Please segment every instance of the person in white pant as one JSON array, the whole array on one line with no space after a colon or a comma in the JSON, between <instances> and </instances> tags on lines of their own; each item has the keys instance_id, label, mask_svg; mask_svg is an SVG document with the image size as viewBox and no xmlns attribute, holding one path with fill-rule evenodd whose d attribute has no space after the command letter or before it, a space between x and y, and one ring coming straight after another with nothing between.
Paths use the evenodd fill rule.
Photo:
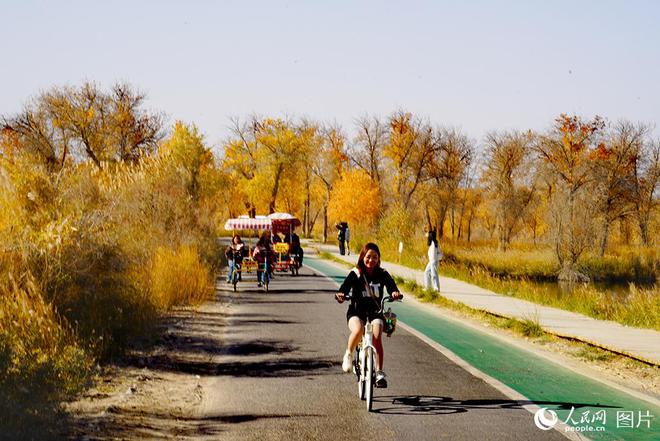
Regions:
<instances>
[{"instance_id":1,"label":"person in white pant","mask_svg":"<svg viewBox=\"0 0 660 441\"><path fill-rule=\"evenodd\" d=\"M437 268L438 265L443 256L437 242L435 230L431 230L428 234L428 257L429 261L425 269L425 289L431 289L431 285L435 291L440 291L439 278Z\"/></svg>"}]
</instances>

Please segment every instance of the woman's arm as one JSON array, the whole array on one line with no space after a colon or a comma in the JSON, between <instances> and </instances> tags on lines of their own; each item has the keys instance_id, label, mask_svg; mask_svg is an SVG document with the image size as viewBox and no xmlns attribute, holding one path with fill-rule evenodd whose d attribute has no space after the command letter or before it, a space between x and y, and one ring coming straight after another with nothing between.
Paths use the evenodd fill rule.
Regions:
<instances>
[{"instance_id":1,"label":"woman's arm","mask_svg":"<svg viewBox=\"0 0 660 441\"><path fill-rule=\"evenodd\" d=\"M402 297L398 287L396 283L388 272L384 271L383 275L385 280L383 280L388 292L395 301Z\"/></svg>"},{"instance_id":2,"label":"woman's arm","mask_svg":"<svg viewBox=\"0 0 660 441\"><path fill-rule=\"evenodd\" d=\"M335 295L335 298L339 303L343 303L345 299L345 296L349 294L353 286L357 279L357 276L353 270L347 276L344 281Z\"/></svg>"}]
</instances>

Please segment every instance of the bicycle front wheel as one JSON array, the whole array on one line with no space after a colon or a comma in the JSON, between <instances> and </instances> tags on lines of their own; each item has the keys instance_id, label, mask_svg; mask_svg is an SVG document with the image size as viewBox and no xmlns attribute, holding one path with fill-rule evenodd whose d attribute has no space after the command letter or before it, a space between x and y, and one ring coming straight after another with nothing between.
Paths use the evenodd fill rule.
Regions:
<instances>
[{"instance_id":1,"label":"bicycle front wheel","mask_svg":"<svg viewBox=\"0 0 660 441\"><path fill-rule=\"evenodd\" d=\"M358 387L358 395L360 400L365 400L365 377L363 371L363 366L360 362L360 352L358 347L355 354L354 368L357 379Z\"/></svg>"},{"instance_id":2,"label":"bicycle front wheel","mask_svg":"<svg viewBox=\"0 0 660 441\"><path fill-rule=\"evenodd\" d=\"M373 371L374 358L373 349L368 348L366 352L365 363L366 363L365 370L365 390L367 410L370 412L372 409L373 396L374 382L374 369Z\"/></svg>"}]
</instances>

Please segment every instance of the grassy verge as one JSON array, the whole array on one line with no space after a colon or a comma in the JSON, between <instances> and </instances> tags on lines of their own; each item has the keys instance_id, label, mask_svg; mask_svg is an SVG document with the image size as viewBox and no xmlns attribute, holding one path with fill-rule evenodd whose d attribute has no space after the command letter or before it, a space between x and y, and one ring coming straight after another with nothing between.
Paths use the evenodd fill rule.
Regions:
<instances>
[{"instance_id":1,"label":"grassy verge","mask_svg":"<svg viewBox=\"0 0 660 441\"><path fill-rule=\"evenodd\" d=\"M515 318L503 317L484 311L472 308L461 303L453 301L432 290L427 290L417 284L416 282L398 277L394 277L397 284L402 287L405 291L410 293L422 301L434 304L449 309L490 324L502 329L507 329L521 336L528 337L543 337L548 338L551 334L546 333L539 324L538 318L529 318L521 320Z\"/></svg>"},{"instance_id":2,"label":"grassy verge","mask_svg":"<svg viewBox=\"0 0 660 441\"><path fill-rule=\"evenodd\" d=\"M529 280L494 276L480 267L470 268L454 263L442 263L440 267L442 275L465 281L490 290L497 293L531 301L535 303L554 307L580 313L597 319L614 321L625 325L660 330L660 294L657 284L650 288L637 288L634 284L630 285L628 295L623 298L618 298L610 294L601 292L591 285L583 285L575 287L572 292L563 294L554 288L537 284Z\"/></svg>"}]
</instances>

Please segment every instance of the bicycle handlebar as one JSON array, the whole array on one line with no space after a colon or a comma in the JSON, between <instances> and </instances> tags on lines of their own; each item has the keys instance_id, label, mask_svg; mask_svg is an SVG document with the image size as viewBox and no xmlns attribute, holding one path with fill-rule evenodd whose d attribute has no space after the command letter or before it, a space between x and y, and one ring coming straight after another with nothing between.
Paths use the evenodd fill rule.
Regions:
<instances>
[{"instance_id":1,"label":"bicycle handlebar","mask_svg":"<svg viewBox=\"0 0 660 441\"><path fill-rule=\"evenodd\" d=\"M391 294L388 294L382 298L381 302L387 301L390 302L398 301L402 300L404 296L400 292L401 297L400 298L396 300L391 297ZM350 300L352 299L352 295L350 294L345 294L344 297L345 300Z\"/></svg>"},{"instance_id":2,"label":"bicycle handlebar","mask_svg":"<svg viewBox=\"0 0 660 441\"><path fill-rule=\"evenodd\" d=\"M392 298L391 294L384 295L380 303L380 308L379 313L383 311L385 302L389 302L400 301L404 298L403 294L399 293L401 296L400 298L396 300ZM351 300L353 296L350 294L345 294L344 296L344 300L346 301Z\"/></svg>"}]
</instances>

